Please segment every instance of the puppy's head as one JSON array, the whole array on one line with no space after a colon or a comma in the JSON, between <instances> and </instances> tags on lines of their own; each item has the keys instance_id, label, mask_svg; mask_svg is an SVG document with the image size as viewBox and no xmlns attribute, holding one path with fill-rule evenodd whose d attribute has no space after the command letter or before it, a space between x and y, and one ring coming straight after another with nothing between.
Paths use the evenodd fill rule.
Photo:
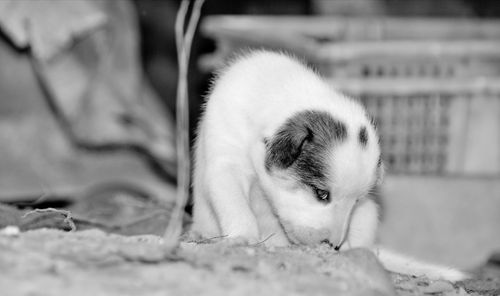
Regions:
<instances>
[{"instance_id":1,"label":"puppy's head","mask_svg":"<svg viewBox=\"0 0 500 296\"><path fill-rule=\"evenodd\" d=\"M357 208L367 197L370 191L382 177L382 170L380 158L379 140L373 126L365 115L349 122L334 118L331 114L325 111L304 111L295 114L279 127L275 134L266 141L265 167L270 181L268 187L267 194L274 211L291 242L301 244L314 244L326 241L339 248L346 241L355 236L356 229L350 229L349 225L361 225L366 224L363 220L365 215L356 215Z\"/></svg>"}]
</instances>

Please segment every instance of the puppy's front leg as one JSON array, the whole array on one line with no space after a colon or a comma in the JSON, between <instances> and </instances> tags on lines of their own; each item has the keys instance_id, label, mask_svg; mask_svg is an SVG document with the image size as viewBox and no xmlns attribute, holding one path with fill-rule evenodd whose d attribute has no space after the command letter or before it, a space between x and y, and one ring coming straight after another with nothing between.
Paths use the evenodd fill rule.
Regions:
<instances>
[{"instance_id":1,"label":"puppy's front leg","mask_svg":"<svg viewBox=\"0 0 500 296\"><path fill-rule=\"evenodd\" d=\"M225 164L212 169L209 175L210 182L208 187L210 203L215 214L221 231L221 235L237 243L256 243L259 239L259 234L258 225L254 214L251 209L249 199L249 187L248 176L241 176L244 170L238 169L233 165Z\"/></svg>"}]
</instances>

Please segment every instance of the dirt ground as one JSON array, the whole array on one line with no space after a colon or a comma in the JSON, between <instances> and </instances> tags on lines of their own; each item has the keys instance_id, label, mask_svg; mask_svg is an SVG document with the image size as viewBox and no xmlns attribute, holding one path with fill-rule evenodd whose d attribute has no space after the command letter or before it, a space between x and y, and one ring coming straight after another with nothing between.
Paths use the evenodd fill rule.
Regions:
<instances>
[{"instance_id":1,"label":"dirt ground","mask_svg":"<svg viewBox=\"0 0 500 296\"><path fill-rule=\"evenodd\" d=\"M316 248L298 247L268 249L262 245L246 246L229 246L222 243L203 243L183 242L175 252L168 250L160 237L152 235L142 236L123 236L115 234L107 234L99 230L68 232L57 230L40 229L21 233L0 234L0 296L27 295L219 295L223 294L240 295L452 295L500 295L500 281L492 279L469 280L454 284L444 281L430 281L426 279L386 273L372 254L363 250L353 250L339 254L322 245Z\"/></svg>"}]
</instances>

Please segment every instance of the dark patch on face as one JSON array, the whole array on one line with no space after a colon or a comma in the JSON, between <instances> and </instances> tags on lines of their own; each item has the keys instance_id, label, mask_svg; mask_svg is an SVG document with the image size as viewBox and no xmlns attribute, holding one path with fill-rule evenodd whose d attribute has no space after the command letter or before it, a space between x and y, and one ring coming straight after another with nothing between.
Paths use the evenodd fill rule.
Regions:
<instances>
[{"instance_id":1,"label":"dark patch on face","mask_svg":"<svg viewBox=\"0 0 500 296\"><path fill-rule=\"evenodd\" d=\"M360 143L363 147L367 147L366 146L368 142L368 134L366 128L367 127L361 127L360 132L359 130L358 138Z\"/></svg>"},{"instance_id":2,"label":"dark patch on face","mask_svg":"<svg viewBox=\"0 0 500 296\"><path fill-rule=\"evenodd\" d=\"M296 114L290 118L281 126L277 132L266 144L266 151L265 166L268 171L273 167L284 169L290 168L302 183L320 189L327 189L327 177L325 174L327 167L327 161L324 157L328 151L332 149L332 145L344 141L347 137L347 129L345 124L333 118L329 113L321 111L304 111Z\"/></svg>"}]
</instances>

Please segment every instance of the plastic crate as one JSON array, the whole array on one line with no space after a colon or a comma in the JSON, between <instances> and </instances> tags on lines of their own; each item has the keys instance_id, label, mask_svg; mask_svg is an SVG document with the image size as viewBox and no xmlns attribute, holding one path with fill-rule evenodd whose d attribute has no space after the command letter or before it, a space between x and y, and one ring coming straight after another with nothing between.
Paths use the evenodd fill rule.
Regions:
<instances>
[{"instance_id":1,"label":"plastic crate","mask_svg":"<svg viewBox=\"0 0 500 296\"><path fill-rule=\"evenodd\" d=\"M400 79L344 80L332 79L331 83L343 91L361 100L377 123L381 136L381 143L384 160L391 173L454 174L481 175L498 175L500 170L500 79L474 80L441 79L435 80L425 79Z\"/></svg>"},{"instance_id":2,"label":"plastic crate","mask_svg":"<svg viewBox=\"0 0 500 296\"><path fill-rule=\"evenodd\" d=\"M213 68L241 49L256 48L266 48L290 51L310 62L338 89L362 101L379 126L383 157L391 173L491 175L500 175L500 22L443 19L367 19L312 17L250 17L220 16L207 18L202 25L202 31L217 40L217 52L200 60L204 68Z\"/></svg>"}]
</instances>

